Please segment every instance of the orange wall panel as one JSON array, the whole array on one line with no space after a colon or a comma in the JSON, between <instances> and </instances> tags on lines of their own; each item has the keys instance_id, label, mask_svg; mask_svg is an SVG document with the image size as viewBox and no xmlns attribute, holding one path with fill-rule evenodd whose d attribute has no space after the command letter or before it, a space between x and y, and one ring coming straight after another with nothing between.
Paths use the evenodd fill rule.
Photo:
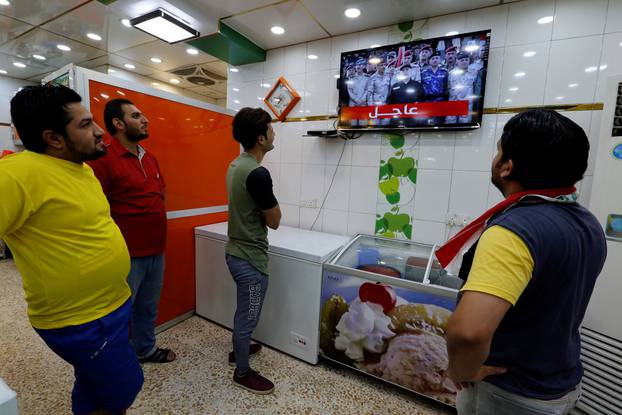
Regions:
<instances>
[{"instance_id":1,"label":"orange wall panel","mask_svg":"<svg viewBox=\"0 0 622 415\"><path fill-rule=\"evenodd\" d=\"M89 80L90 109L97 122L104 128L103 111L106 102L116 98L130 99L149 119L149 138L140 143L155 155L167 184L166 209L170 211L227 205L225 176L228 165L240 152L239 144L232 139L231 116L104 83ZM158 325L195 309L195 268L194 227L224 221L228 218L226 213L211 214L168 220L168 228L165 275L159 308ZM111 140L110 134L106 133L105 141Z\"/></svg>"},{"instance_id":2,"label":"orange wall panel","mask_svg":"<svg viewBox=\"0 0 622 415\"><path fill-rule=\"evenodd\" d=\"M133 102L149 120L149 138L140 143L156 156L167 184L167 211L180 210L227 204L225 182L226 167L240 152L239 144L232 139L231 116L188 105L91 80L89 84L90 94L90 109L97 122L104 128L103 113L105 103L115 98L126 98ZM106 133L105 141L112 138Z\"/></svg>"}]
</instances>

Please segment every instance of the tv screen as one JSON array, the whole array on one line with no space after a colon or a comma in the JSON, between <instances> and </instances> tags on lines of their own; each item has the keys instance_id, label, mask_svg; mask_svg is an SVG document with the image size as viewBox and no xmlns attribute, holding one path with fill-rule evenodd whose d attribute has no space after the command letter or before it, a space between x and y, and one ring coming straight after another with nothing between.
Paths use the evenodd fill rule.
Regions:
<instances>
[{"instance_id":1,"label":"tv screen","mask_svg":"<svg viewBox=\"0 0 622 415\"><path fill-rule=\"evenodd\" d=\"M429 39L342 53L339 86L339 130L386 130L461 129L478 128L481 123L490 38L490 30Z\"/></svg>"}]
</instances>

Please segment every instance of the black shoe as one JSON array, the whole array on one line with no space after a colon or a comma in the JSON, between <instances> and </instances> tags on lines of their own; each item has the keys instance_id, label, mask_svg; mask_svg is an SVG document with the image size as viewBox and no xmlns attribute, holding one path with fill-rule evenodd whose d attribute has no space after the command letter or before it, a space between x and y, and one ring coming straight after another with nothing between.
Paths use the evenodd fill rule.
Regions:
<instances>
[{"instance_id":1,"label":"black shoe","mask_svg":"<svg viewBox=\"0 0 622 415\"><path fill-rule=\"evenodd\" d=\"M264 377L259 374L260 373L251 369L249 371L240 377L235 369L233 379L234 384L251 392L257 394L263 395L272 393L274 389L274 385L271 381Z\"/></svg>"},{"instance_id":2,"label":"black shoe","mask_svg":"<svg viewBox=\"0 0 622 415\"><path fill-rule=\"evenodd\" d=\"M251 343L249 349L249 356L251 356L257 353L261 350L262 346L261 345L256 343ZM235 356L234 352L230 352L228 358L228 362L230 366L234 367L236 362L235 360Z\"/></svg>"}]
</instances>

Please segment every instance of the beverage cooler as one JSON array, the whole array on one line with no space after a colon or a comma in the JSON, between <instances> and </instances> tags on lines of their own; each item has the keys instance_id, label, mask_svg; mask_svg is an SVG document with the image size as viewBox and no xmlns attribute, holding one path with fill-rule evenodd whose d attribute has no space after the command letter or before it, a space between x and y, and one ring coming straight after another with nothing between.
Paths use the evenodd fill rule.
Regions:
<instances>
[{"instance_id":1,"label":"beverage cooler","mask_svg":"<svg viewBox=\"0 0 622 415\"><path fill-rule=\"evenodd\" d=\"M446 274L434 257L435 246L365 235L359 235L323 266L320 320L320 353L323 357L454 407L457 388L447 375L448 359L445 336L448 320L456 305L458 289L463 284L460 279Z\"/></svg>"}]
</instances>

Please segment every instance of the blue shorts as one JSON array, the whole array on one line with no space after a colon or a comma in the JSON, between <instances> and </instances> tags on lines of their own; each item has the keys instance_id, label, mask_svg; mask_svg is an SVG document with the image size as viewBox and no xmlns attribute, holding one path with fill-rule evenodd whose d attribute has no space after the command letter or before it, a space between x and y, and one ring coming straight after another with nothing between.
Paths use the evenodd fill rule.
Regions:
<instances>
[{"instance_id":1,"label":"blue shorts","mask_svg":"<svg viewBox=\"0 0 622 415\"><path fill-rule=\"evenodd\" d=\"M131 303L129 299L124 305L106 316L85 324L54 329L35 329L48 346L59 356L74 367L75 381L72 393L72 409L75 414L87 414L102 408L113 413L120 413L130 407L141 389L144 380L142 371L134 350L129 341L129 324L131 313Z\"/></svg>"}]
</instances>

